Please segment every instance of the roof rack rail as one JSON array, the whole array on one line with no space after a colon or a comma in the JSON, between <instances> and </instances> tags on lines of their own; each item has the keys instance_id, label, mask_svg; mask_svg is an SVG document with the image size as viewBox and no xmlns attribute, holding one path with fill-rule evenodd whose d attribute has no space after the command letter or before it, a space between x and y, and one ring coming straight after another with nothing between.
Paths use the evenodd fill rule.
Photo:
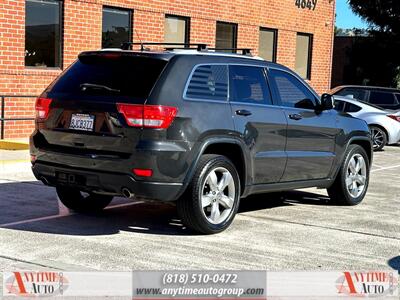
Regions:
<instances>
[{"instance_id":1,"label":"roof rack rail","mask_svg":"<svg viewBox=\"0 0 400 300\"><path fill-rule=\"evenodd\" d=\"M145 51L150 49L145 46L168 46L164 48L169 51L174 50L182 49L187 50L196 50L202 52L210 50L219 51L230 51L233 53L240 51L242 52L242 55L252 56L251 51L253 49L247 48L208 48L207 44L201 43L180 43L158 42L125 42L121 44L121 50L132 50L134 45L140 46L140 51Z\"/></svg>"},{"instance_id":2,"label":"roof rack rail","mask_svg":"<svg viewBox=\"0 0 400 300\"><path fill-rule=\"evenodd\" d=\"M242 53L242 55L252 56L251 51L253 50L249 48L208 48L209 50L220 51L232 51L232 53L234 53L238 51L241 51Z\"/></svg>"},{"instance_id":3,"label":"roof rack rail","mask_svg":"<svg viewBox=\"0 0 400 300\"><path fill-rule=\"evenodd\" d=\"M132 50L132 46L137 45L139 45L141 51L145 51L146 50L145 46L178 46L178 47L168 47L167 49L195 49L198 51L205 51L209 48L207 48L207 44L200 43L196 44L190 43L174 43L146 42L142 43L140 42L125 42L121 44L121 49L124 50ZM179 48L180 45L183 48Z\"/></svg>"}]
</instances>

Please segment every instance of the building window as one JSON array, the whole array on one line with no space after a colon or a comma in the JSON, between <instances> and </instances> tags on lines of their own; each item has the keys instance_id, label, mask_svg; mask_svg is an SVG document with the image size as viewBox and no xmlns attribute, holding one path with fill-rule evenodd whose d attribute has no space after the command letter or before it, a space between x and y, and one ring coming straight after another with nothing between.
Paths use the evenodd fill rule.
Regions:
<instances>
[{"instance_id":1,"label":"building window","mask_svg":"<svg viewBox=\"0 0 400 300\"><path fill-rule=\"evenodd\" d=\"M268 61L276 62L277 36L277 30L274 29L260 28L259 39L259 56Z\"/></svg>"},{"instance_id":2,"label":"building window","mask_svg":"<svg viewBox=\"0 0 400 300\"><path fill-rule=\"evenodd\" d=\"M56 0L26 0L26 13L25 36L25 66L42 67L61 67L61 23L62 5L60 1Z\"/></svg>"},{"instance_id":3,"label":"building window","mask_svg":"<svg viewBox=\"0 0 400 300\"><path fill-rule=\"evenodd\" d=\"M131 27L132 13L130 10L112 8L110 7L103 7L102 32L102 48L120 48L122 43L132 41Z\"/></svg>"},{"instance_id":4,"label":"building window","mask_svg":"<svg viewBox=\"0 0 400 300\"><path fill-rule=\"evenodd\" d=\"M165 19L164 36L164 43L183 43L188 44L189 42L190 23L190 19L185 17L166 15Z\"/></svg>"},{"instance_id":5,"label":"building window","mask_svg":"<svg viewBox=\"0 0 400 300\"><path fill-rule=\"evenodd\" d=\"M302 78L307 79L311 79L311 70L312 50L313 36L310 34L297 33L296 52L296 57L295 70Z\"/></svg>"},{"instance_id":6,"label":"building window","mask_svg":"<svg viewBox=\"0 0 400 300\"><path fill-rule=\"evenodd\" d=\"M221 22L217 22L216 29L216 48L219 49L224 52L237 52L234 50L228 50L237 48L237 31L238 27L237 24Z\"/></svg>"}]
</instances>

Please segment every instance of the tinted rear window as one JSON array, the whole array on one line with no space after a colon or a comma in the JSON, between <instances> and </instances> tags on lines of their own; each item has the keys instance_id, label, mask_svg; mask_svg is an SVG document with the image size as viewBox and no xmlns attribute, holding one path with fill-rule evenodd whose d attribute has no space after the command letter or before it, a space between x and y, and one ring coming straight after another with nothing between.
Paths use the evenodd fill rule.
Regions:
<instances>
[{"instance_id":1,"label":"tinted rear window","mask_svg":"<svg viewBox=\"0 0 400 300\"><path fill-rule=\"evenodd\" d=\"M372 104L381 105L394 105L398 104L396 98L395 98L393 93L387 92L371 91L370 96L369 102Z\"/></svg>"},{"instance_id":2,"label":"tinted rear window","mask_svg":"<svg viewBox=\"0 0 400 300\"><path fill-rule=\"evenodd\" d=\"M335 103L335 110L342 112L344 108L345 103L342 101L336 100Z\"/></svg>"},{"instance_id":3,"label":"tinted rear window","mask_svg":"<svg viewBox=\"0 0 400 300\"><path fill-rule=\"evenodd\" d=\"M84 96L88 95L127 96L133 98L146 99L150 93L167 62L159 59L142 57L122 56L103 56L90 56L81 58L70 67L50 88L49 92L57 94L71 94L75 96L80 95ZM93 85L99 85L107 88L93 88ZM82 88L86 85L92 85L92 87Z\"/></svg>"},{"instance_id":4,"label":"tinted rear window","mask_svg":"<svg viewBox=\"0 0 400 300\"><path fill-rule=\"evenodd\" d=\"M361 107L358 106L354 104L350 103L346 103L345 110L343 111L351 113L357 112L361 110Z\"/></svg>"}]
</instances>

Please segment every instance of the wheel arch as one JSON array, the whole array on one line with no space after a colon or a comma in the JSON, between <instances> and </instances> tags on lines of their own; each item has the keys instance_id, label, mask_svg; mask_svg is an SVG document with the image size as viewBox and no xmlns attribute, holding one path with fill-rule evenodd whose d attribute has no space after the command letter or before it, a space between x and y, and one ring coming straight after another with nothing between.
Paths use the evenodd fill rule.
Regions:
<instances>
[{"instance_id":1,"label":"wheel arch","mask_svg":"<svg viewBox=\"0 0 400 300\"><path fill-rule=\"evenodd\" d=\"M362 147L365 151L368 157L369 163L370 167L371 166L373 159L373 152L372 143L370 138L366 136L355 136L350 139L347 143L343 155L340 160L340 165L338 166L333 174L332 181L332 185L336 179L343 164L346 158L346 154L348 150L348 148L352 145L358 145Z\"/></svg>"},{"instance_id":2,"label":"wheel arch","mask_svg":"<svg viewBox=\"0 0 400 300\"><path fill-rule=\"evenodd\" d=\"M373 150L372 145L370 139L366 138L357 138L357 137L350 140L347 147L346 146L346 151L347 153L347 148L351 145L358 145L362 147L365 151L368 157L370 164L372 163L373 155Z\"/></svg>"},{"instance_id":3,"label":"wheel arch","mask_svg":"<svg viewBox=\"0 0 400 300\"><path fill-rule=\"evenodd\" d=\"M204 154L216 154L225 156L231 160L237 170L240 180L241 194L243 194L248 181L247 177L249 173L249 164L250 159L246 156L244 148L245 146L238 140L234 138L211 138L202 143L200 150L196 158L192 164L186 177L183 186L181 195L183 194L192 179L196 169L201 156Z\"/></svg>"}]
</instances>

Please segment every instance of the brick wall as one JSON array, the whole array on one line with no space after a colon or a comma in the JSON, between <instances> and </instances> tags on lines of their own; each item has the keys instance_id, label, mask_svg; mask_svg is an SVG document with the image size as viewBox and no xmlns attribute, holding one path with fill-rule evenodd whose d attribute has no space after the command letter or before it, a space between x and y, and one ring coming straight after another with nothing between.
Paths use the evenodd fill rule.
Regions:
<instances>
[{"instance_id":1,"label":"brick wall","mask_svg":"<svg viewBox=\"0 0 400 300\"><path fill-rule=\"evenodd\" d=\"M327 91L330 87L335 0L319 0L315 10L301 9L295 6L295 0L233 0L229 1L223 0L64 0L63 15L64 23L63 36L63 69L74 61L79 52L90 49L99 49L101 44L102 5L133 9L134 41L144 40L145 41L162 42L164 34L164 21L165 13L191 17L190 36L191 42L200 42L215 46L216 20L238 23L238 47L249 47L258 50L259 26L278 29L277 61L291 68L295 66L296 32L310 33L314 35L312 70L310 84L320 93ZM62 71L55 69L43 69L25 68L24 63L25 39L25 0L0 0L0 94L22 95L27 94L38 95ZM18 115L27 116L33 115L33 99L7 99L6 118ZM6 128L6 137L11 138L28 136L32 129L32 122L8 122Z\"/></svg>"}]
</instances>

